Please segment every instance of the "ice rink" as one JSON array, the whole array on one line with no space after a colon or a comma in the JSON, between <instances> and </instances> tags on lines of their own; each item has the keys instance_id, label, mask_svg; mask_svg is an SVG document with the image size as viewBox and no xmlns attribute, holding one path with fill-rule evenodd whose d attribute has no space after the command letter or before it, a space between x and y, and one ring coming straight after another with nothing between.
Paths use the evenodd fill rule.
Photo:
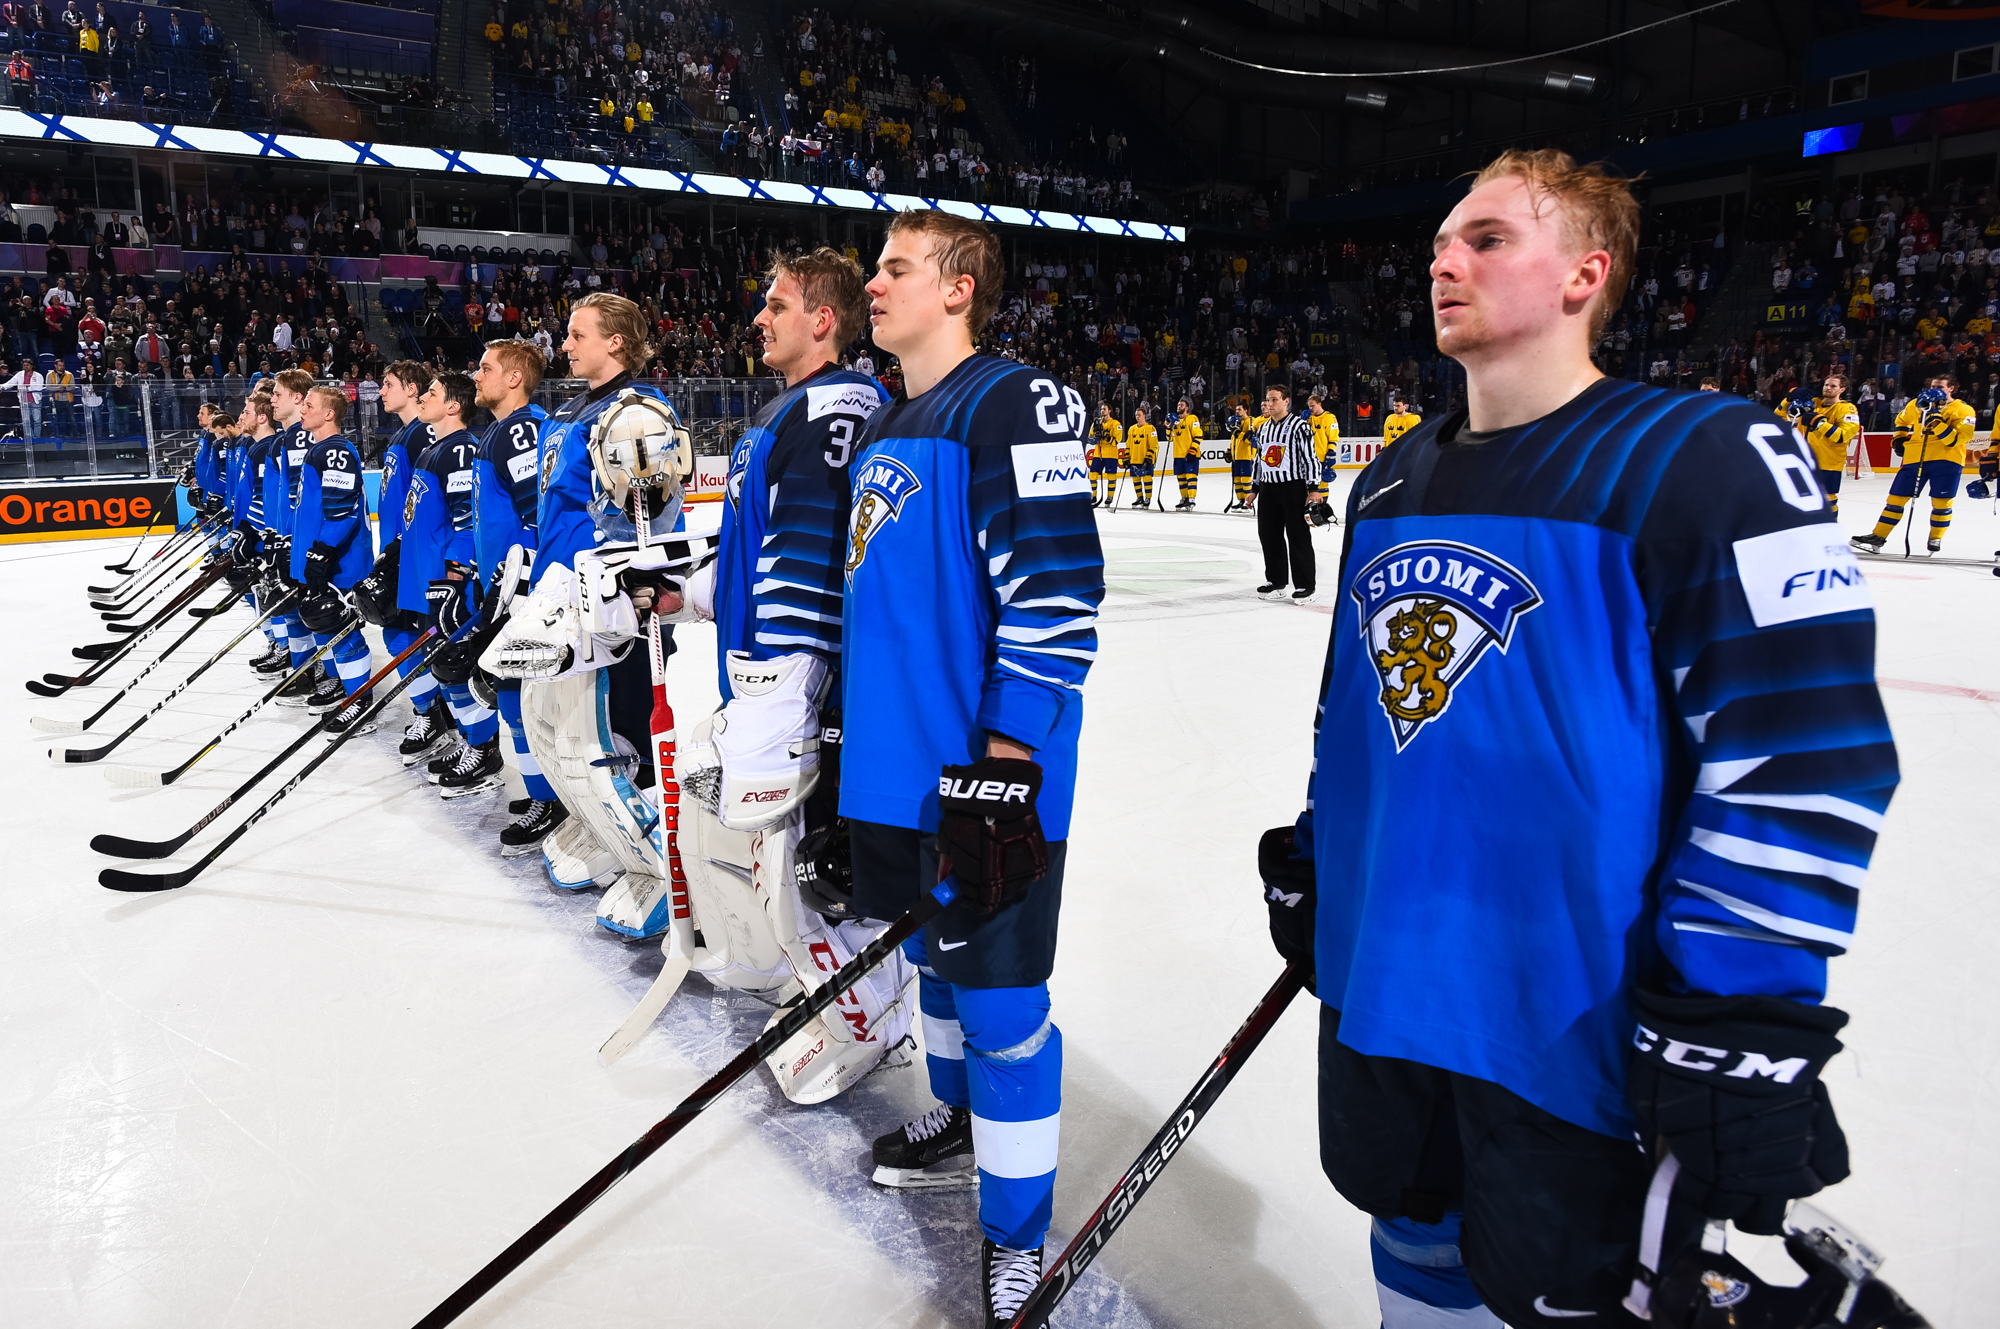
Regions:
<instances>
[{"instance_id":1,"label":"ice rink","mask_svg":"<svg viewBox=\"0 0 2000 1329\"><path fill-rule=\"evenodd\" d=\"M377 733L351 742L189 888L148 897L101 890L91 835L177 835L303 730L304 712L268 707L171 789L121 790L92 766L50 767L49 746L107 740L249 621L235 612L208 626L88 734L51 740L28 718L81 719L115 688L35 698L20 681L82 668L68 648L107 637L82 592L131 542L93 541L0 549L0 734L7 737L1 877L0 1324L121 1329L409 1326L754 1037L769 1008L690 981L631 1055L607 1071L594 1053L650 983L661 957L594 926L596 896L551 891L537 857L500 860L507 793L446 802L394 753L407 704ZM1228 477L1206 476L1198 514L1100 512L1110 586L1091 680L1054 999L1067 1057L1053 1249L1067 1240L1277 975L1253 864L1257 837L1300 807L1340 529L1318 533L1325 587L1318 605L1263 604L1253 521L1221 513ZM1854 1016L1828 1078L1857 1172L1819 1201L1889 1256L1884 1274L1942 1329L1994 1324L2000 1305L2000 1008L1986 984L2000 955L2000 878L1993 829L2000 743L2000 581L1977 568L1867 563L1880 619L1879 671L1904 770L1865 892L1856 949L1833 965L1831 1000ZM921 1067L879 1074L828 1106L789 1106L761 1069L458 1322L481 1327L974 1325L978 1227L971 1193L886 1194L866 1180L867 1141L931 1105ZM1058 1326L1376 1326L1365 1218L1334 1195L1317 1163L1313 1001L1300 997L1056 1318ZM250 671L227 659L109 759L154 770L178 763L258 695ZM683 729L715 704L713 635L685 628L668 686ZM2000 548L1993 504L1961 497L1946 553L1974 557ZM163 866L188 864L278 785L275 776ZM1849 480L1843 526L1866 531L1888 483Z\"/></svg>"}]
</instances>

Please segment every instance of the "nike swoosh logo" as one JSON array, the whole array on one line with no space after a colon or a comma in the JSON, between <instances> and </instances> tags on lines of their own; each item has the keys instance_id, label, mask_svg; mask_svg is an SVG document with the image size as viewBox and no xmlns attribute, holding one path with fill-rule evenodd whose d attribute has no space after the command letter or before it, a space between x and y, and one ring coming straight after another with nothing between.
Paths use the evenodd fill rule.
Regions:
<instances>
[{"instance_id":1,"label":"nike swoosh logo","mask_svg":"<svg viewBox=\"0 0 2000 1329\"><path fill-rule=\"evenodd\" d=\"M1361 499L1357 505L1357 512L1364 509L1382 496L1404 483L1401 478L1391 484L1368 495Z\"/></svg>"},{"instance_id":2,"label":"nike swoosh logo","mask_svg":"<svg viewBox=\"0 0 2000 1329\"><path fill-rule=\"evenodd\" d=\"M1544 1297L1539 1295L1534 1299L1533 1307L1541 1315L1552 1318L1595 1318L1597 1313L1593 1311L1567 1310L1554 1308L1548 1305Z\"/></svg>"},{"instance_id":3,"label":"nike swoosh logo","mask_svg":"<svg viewBox=\"0 0 2000 1329\"><path fill-rule=\"evenodd\" d=\"M949 950L961 948L969 944L969 939L964 941L954 942L948 942L940 941L937 947L941 950Z\"/></svg>"}]
</instances>

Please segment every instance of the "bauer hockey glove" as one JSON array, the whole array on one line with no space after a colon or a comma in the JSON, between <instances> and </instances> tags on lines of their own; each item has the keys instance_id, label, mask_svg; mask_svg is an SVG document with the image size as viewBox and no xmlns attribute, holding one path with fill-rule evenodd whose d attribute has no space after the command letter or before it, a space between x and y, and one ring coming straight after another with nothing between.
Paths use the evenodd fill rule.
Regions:
<instances>
[{"instance_id":1,"label":"bauer hockey glove","mask_svg":"<svg viewBox=\"0 0 2000 1329\"><path fill-rule=\"evenodd\" d=\"M434 619L443 635L457 636L460 630L476 618L478 612L474 597L479 588L476 582L471 579L446 577L432 580L427 584L426 599Z\"/></svg>"},{"instance_id":2,"label":"bauer hockey glove","mask_svg":"<svg viewBox=\"0 0 2000 1329\"><path fill-rule=\"evenodd\" d=\"M937 836L942 875L952 876L962 890L961 898L977 912L988 917L1026 897L1030 884L1048 872L1049 863L1045 838L1035 809L1042 778L1041 766L1030 760L989 756L969 765L945 765L939 784L939 822Z\"/></svg>"},{"instance_id":3,"label":"bauer hockey glove","mask_svg":"<svg viewBox=\"0 0 2000 1329\"><path fill-rule=\"evenodd\" d=\"M1847 1145L1818 1074L1842 1046L1835 1035L1849 1019L1841 1010L1762 995L1677 996L1641 990L1636 993L1637 1019L1628 1088L1642 1145L1662 1138L1679 1161L1685 1181L1680 1190L1710 1218L1732 1220L1743 1232L1777 1234L1790 1200L1811 1195L1849 1175Z\"/></svg>"},{"instance_id":4,"label":"bauer hockey glove","mask_svg":"<svg viewBox=\"0 0 2000 1329\"><path fill-rule=\"evenodd\" d=\"M1289 825L1266 830L1258 845L1258 868L1269 916L1270 931L1274 947L1284 960L1303 964L1308 971L1307 990L1316 994L1315 955L1314 948L1317 895L1314 863L1296 855L1296 827Z\"/></svg>"}]
</instances>

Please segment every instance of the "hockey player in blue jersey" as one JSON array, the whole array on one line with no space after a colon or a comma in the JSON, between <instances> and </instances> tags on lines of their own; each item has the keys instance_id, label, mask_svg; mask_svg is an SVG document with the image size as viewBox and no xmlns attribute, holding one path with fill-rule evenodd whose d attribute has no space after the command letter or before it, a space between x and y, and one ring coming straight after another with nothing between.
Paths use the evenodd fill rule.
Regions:
<instances>
[{"instance_id":1,"label":"hockey player in blue jersey","mask_svg":"<svg viewBox=\"0 0 2000 1329\"><path fill-rule=\"evenodd\" d=\"M474 376L477 404L493 416L474 464L474 555L481 585L491 587L517 545L530 559L535 550L540 464L539 436L548 413L528 400L541 381L546 365L539 348L522 338L488 342ZM526 740L522 715L519 679L501 679L494 684L499 714L506 724L528 801L515 821L500 831L501 856L514 857L532 853L567 815ZM474 658L484 643L475 636L462 649Z\"/></svg>"},{"instance_id":2,"label":"hockey player in blue jersey","mask_svg":"<svg viewBox=\"0 0 2000 1329\"><path fill-rule=\"evenodd\" d=\"M1565 1323L1687 1325L1707 1307L1736 1306L1727 1322L1803 1329L1831 1311L1823 1278L1807 1294L1762 1284L1725 1254L1701 1248L1705 1219L1775 1233L1790 1202L1847 1176L1847 1148L1820 1075L1847 1015L1824 1004L1827 959L1848 946L1861 882L1899 770L1875 679L1872 601L1794 432L1751 403L1603 378L1588 356L1630 275L1640 214L1627 183L1548 151L1506 154L1486 169L1437 233L1431 277L1439 347L1467 370L1467 408L1418 425L1368 467L1351 490L1306 814L1259 846L1278 949L1314 966L1319 1010L1320 1162L1340 1194L1373 1216L1372 1249L1384 1329Z\"/></svg>"},{"instance_id":3,"label":"hockey player in blue jersey","mask_svg":"<svg viewBox=\"0 0 2000 1329\"><path fill-rule=\"evenodd\" d=\"M398 425L384 454L378 509L377 535L380 548L376 568L365 580L357 601L381 626L385 648L392 658L400 655L427 625L427 611L405 610L397 605L398 575L409 488L418 463L436 440L429 425L419 415L419 401L434 379L431 370L420 361L399 360L386 367L381 380L382 408L396 417ZM399 675L410 680L407 696L415 714L399 742L399 754L405 766L426 760L454 738L452 718L422 656L412 656L398 665Z\"/></svg>"},{"instance_id":4,"label":"hockey player in blue jersey","mask_svg":"<svg viewBox=\"0 0 2000 1329\"><path fill-rule=\"evenodd\" d=\"M974 352L973 340L998 307L1004 271L998 239L985 226L941 212L907 212L892 220L869 291L875 344L899 358L908 393L874 415L853 462L841 666L844 727L840 811L850 823L856 916L893 921L946 873L960 894L905 950L921 974L920 1000L932 1090L942 1105L874 1142L877 1183L912 1187L965 1178L967 1154L977 1163L986 1323L1005 1326L1039 1278L1057 1160L1062 1045L1049 997L1083 707L1080 689L1094 656L1104 576L1082 440L1087 416L1080 394L1032 368Z\"/></svg>"},{"instance_id":5,"label":"hockey player in blue jersey","mask_svg":"<svg viewBox=\"0 0 2000 1329\"><path fill-rule=\"evenodd\" d=\"M437 438L417 462L406 499L397 570L397 607L406 613L422 615L450 635L462 625L466 605L477 605L478 592L464 589L474 582L473 467L480 445L464 423L475 413L476 390L469 375L447 370L436 377L418 400L419 415ZM502 767L495 714L462 683L443 688L463 744L432 759L426 766L427 777L449 799L499 787Z\"/></svg>"},{"instance_id":6,"label":"hockey player in blue jersey","mask_svg":"<svg viewBox=\"0 0 2000 1329\"><path fill-rule=\"evenodd\" d=\"M266 530L265 549L275 560L275 571L280 583L289 576L291 535L297 494L296 475L308 441L299 417L306 393L313 385L311 374L298 368L280 372L270 384L271 413L276 432L263 442L260 477L261 512ZM311 636L296 610L288 610L276 619L286 636L293 668L301 667L314 650ZM318 682L309 675L303 675L278 696L281 704L307 706Z\"/></svg>"},{"instance_id":7,"label":"hockey player in blue jersey","mask_svg":"<svg viewBox=\"0 0 2000 1329\"><path fill-rule=\"evenodd\" d=\"M845 861L847 838L838 821L838 683L850 464L868 421L887 399L872 377L840 367L840 355L866 325L869 301L860 267L844 254L825 248L774 259L757 319L765 366L784 375L786 388L759 411L732 451L715 558L690 577L668 575L657 603L670 621L715 621L721 712L681 730L678 842L700 941L690 966L713 984L778 998L793 982L810 990L876 938L883 925L853 918L842 868L822 873L820 865ZM914 972L897 954L767 1060L782 1092L795 1102L822 1102L884 1065L908 1064ZM631 574L635 607L653 607L653 593L640 570Z\"/></svg>"},{"instance_id":8,"label":"hockey player in blue jersey","mask_svg":"<svg viewBox=\"0 0 2000 1329\"><path fill-rule=\"evenodd\" d=\"M340 430L349 403L342 388L318 384L309 389L302 404L300 423L308 442L298 468L300 491L294 518L290 576L302 588L298 611L312 633L315 647L325 647L353 616L344 596L373 567L373 552L359 452ZM352 728L366 708L365 701L342 704L368 676L369 650L364 634L357 632L338 639L329 654L330 686L316 691L307 708L318 714L341 708L325 725L329 733Z\"/></svg>"}]
</instances>

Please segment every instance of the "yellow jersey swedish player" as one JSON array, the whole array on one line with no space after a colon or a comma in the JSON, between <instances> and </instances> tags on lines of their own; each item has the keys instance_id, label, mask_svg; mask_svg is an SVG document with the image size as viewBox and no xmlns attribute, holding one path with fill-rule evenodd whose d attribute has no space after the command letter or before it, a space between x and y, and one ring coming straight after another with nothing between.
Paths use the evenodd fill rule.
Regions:
<instances>
[{"instance_id":1,"label":"yellow jersey swedish player","mask_svg":"<svg viewBox=\"0 0 2000 1329\"><path fill-rule=\"evenodd\" d=\"M1847 1148L1819 1075L1847 1016L1823 1004L1827 959L1847 946L1873 841L1899 773L1874 676L1871 602L1796 433L1749 402L1604 378L1588 355L1632 268L1639 211L1627 183L1552 150L1502 155L1437 231L1431 277L1439 348L1467 371L1467 407L1413 428L1365 469L1351 490L1306 813L1259 845L1278 949L1313 964L1320 1007L1321 1164L1340 1193L1370 1214L1384 1326L1623 1323L1655 1296L1654 1323L1688 1325L1705 1275L1733 1280L1760 1324L1819 1324L1782 1308L1790 1295L1699 1246L1706 1217L1775 1232L1789 1202L1846 1176ZM1671 1203L1647 1208L1656 1175Z\"/></svg>"}]
</instances>

